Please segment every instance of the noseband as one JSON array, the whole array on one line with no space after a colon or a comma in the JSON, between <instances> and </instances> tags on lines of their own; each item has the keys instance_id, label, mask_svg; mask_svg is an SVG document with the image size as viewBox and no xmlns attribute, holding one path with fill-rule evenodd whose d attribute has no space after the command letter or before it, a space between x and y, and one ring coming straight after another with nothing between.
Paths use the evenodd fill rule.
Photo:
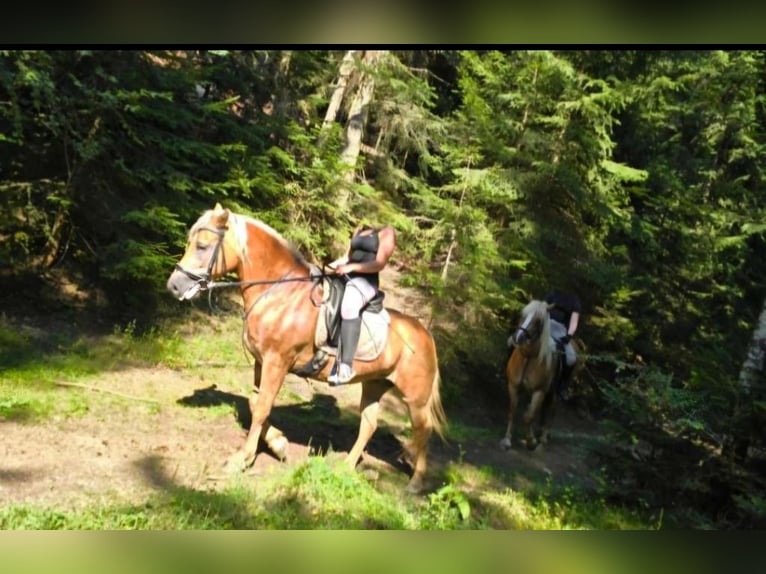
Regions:
<instances>
[{"instance_id":1,"label":"noseband","mask_svg":"<svg viewBox=\"0 0 766 574\"><path fill-rule=\"evenodd\" d=\"M534 315L530 315L524 322L524 323L517 328L515 338L518 343L518 332L523 332L526 336L527 342L532 343L540 336L542 331L542 327L538 327L537 329L533 330L527 329L528 325L532 322L533 316Z\"/></svg>"},{"instance_id":2,"label":"noseband","mask_svg":"<svg viewBox=\"0 0 766 574\"><path fill-rule=\"evenodd\" d=\"M201 291L208 290L211 283L213 270L216 266L219 253L223 253L223 269L226 270L225 258L225 254L222 249L223 239L228 228L224 227L215 229L208 227L200 227L195 234L202 230L205 230L215 234L218 238L214 248L213 253L208 263L206 271L200 274L191 271L183 267L178 262L175 266L176 270L180 271L199 285Z\"/></svg>"}]
</instances>

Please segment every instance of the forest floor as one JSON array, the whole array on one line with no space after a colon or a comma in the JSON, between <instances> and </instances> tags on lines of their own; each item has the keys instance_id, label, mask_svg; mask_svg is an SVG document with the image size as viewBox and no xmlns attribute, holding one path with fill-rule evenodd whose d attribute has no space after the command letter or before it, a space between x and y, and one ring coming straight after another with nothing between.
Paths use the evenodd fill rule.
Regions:
<instances>
[{"instance_id":1,"label":"forest floor","mask_svg":"<svg viewBox=\"0 0 766 574\"><path fill-rule=\"evenodd\" d=\"M209 477L219 473L223 461L243 443L249 423L248 390L252 381L248 357L241 353L241 362L192 368L172 368L147 358L126 359L75 384L67 384L67 372L54 373L56 403L69 405L63 410L53 408L49 417L1 421L0 504L49 506L61 510L111 503L135 504L170 488L209 489L222 488ZM446 408L451 427L446 444L434 436L430 448L431 490L440 487L449 468L466 476L488 468L496 489L524 489L542 481L592 488L593 451L606 439L596 423L569 406L558 405L550 443L531 452L518 445L511 451L500 450L499 443L505 432L506 403L476 396L477 400ZM315 453L338 458L352 446L358 427L359 384L333 388L325 383L289 375L282 385L271 419L290 439L287 462L279 462L269 451L261 450L247 476L253 479L284 471ZM410 428L403 402L391 393L384 397L380 425L358 469L374 478L385 489L405 486L410 470L401 457ZM2 320L44 343L54 331L75 338L90 327L87 316L78 324L47 309L32 310L8 306ZM387 288L386 306L412 314L427 323L428 306L415 290L398 286L398 272L389 268L381 279ZM228 328L233 321L200 314L199 331L221 339L220 344L239 346L240 330ZM485 481L477 481L476 488L487 489ZM501 377L490 383L505 387ZM193 334L196 326L190 324L185 332Z\"/></svg>"}]
</instances>

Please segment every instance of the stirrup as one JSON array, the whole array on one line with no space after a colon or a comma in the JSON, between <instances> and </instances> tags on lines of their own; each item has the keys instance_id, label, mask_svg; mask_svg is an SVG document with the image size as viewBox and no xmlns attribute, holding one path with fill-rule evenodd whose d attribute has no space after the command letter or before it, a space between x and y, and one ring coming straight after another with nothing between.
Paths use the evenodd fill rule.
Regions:
<instances>
[{"instance_id":1,"label":"stirrup","mask_svg":"<svg viewBox=\"0 0 766 574\"><path fill-rule=\"evenodd\" d=\"M336 371L328 377L328 381L334 386L345 384L351 381L356 375L355 371L351 367L351 366L344 363L339 363L337 366Z\"/></svg>"}]
</instances>

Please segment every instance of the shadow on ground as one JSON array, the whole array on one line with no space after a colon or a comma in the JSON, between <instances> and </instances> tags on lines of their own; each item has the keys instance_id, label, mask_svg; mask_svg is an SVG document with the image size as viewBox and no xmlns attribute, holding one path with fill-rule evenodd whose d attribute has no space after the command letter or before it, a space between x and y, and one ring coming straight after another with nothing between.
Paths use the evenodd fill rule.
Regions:
<instances>
[{"instance_id":1,"label":"shadow on ground","mask_svg":"<svg viewBox=\"0 0 766 574\"><path fill-rule=\"evenodd\" d=\"M358 413L350 413L342 409L334 396L315 392L310 400L295 404L274 406L269 419L276 427L282 430L291 443L301 445L312 454L322 455L331 452L348 452L355 441L358 433L359 417ZM237 422L243 430L250 430L251 418L248 401L246 397L220 389L214 384L205 388L197 389L190 395L178 399L177 403L188 407L199 408L208 408L224 405L233 406ZM379 460L398 471L411 475L412 469L403 458L405 447L384 425L380 425L370 441L365 454ZM260 441L257 452L274 456L264 443Z\"/></svg>"}]
</instances>

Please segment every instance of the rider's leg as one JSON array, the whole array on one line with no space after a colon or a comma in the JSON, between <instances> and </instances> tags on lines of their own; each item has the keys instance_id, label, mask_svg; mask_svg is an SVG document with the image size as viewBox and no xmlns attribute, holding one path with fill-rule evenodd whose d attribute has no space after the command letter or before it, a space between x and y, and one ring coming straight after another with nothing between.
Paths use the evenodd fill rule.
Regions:
<instances>
[{"instance_id":1,"label":"rider's leg","mask_svg":"<svg viewBox=\"0 0 766 574\"><path fill-rule=\"evenodd\" d=\"M361 310L376 294L375 288L364 279L356 277L347 283L341 305L341 318L340 347L339 351L338 364L335 375L330 377L330 382L337 384L349 382L355 375L352 366L353 360L357 347L361 330Z\"/></svg>"},{"instance_id":2,"label":"rider's leg","mask_svg":"<svg viewBox=\"0 0 766 574\"><path fill-rule=\"evenodd\" d=\"M565 355L565 359L557 390L560 396L565 400L568 398L567 389L571 382L572 376L577 358L573 347L570 342L564 346Z\"/></svg>"}]
</instances>

